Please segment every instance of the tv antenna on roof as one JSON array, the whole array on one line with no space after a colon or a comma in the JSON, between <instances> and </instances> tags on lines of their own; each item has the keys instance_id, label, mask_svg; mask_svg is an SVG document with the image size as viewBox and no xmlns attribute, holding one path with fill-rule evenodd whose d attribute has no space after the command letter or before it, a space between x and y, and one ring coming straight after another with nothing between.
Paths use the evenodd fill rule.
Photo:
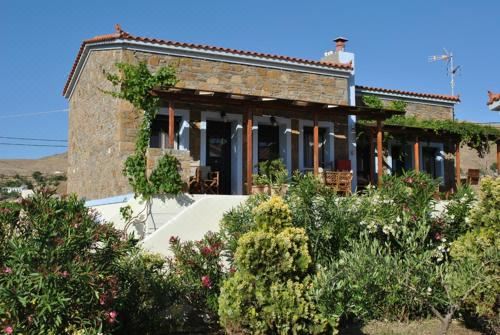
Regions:
<instances>
[{"instance_id":1,"label":"tv antenna on roof","mask_svg":"<svg viewBox=\"0 0 500 335\"><path fill-rule=\"evenodd\" d=\"M427 59L431 62L442 61L442 60L447 62L447 75L450 75L451 79L450 86L451 84L451 95L454 96L455 80L455 76L458 72L460 70L461 66L454 66L454 56L452 52L448 52L444 47L444 54L442 55L431 56Z\"/></svg>"}]
</instances>

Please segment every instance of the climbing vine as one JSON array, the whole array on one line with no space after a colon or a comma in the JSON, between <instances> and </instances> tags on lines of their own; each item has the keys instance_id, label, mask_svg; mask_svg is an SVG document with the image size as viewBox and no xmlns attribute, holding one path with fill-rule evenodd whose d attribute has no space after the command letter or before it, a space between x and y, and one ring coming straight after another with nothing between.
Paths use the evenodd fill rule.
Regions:
<instances>
[{"instance_id":1,"label":"climbing vine","mask_svg":"<svg viewBox=\"0 0 500 335\"><path fill-rule=\"evenodd\" d=\"M165 154L159 161L157 166L148 178L147 171L147 152L151 131L151 123L155 119L160 103L160 98L152 94L153 88L168 88L174 86L177 82L175 74L175 69L169 66L160 68L156 73L151 73L144 62L135 65L126 63L117 63L118 74L107 74L107 78L115 87L119 87L119 91L113 92L105 91L110 95L130 102L134 107L143 112L143 118L136 139L134 152L126 159L123 171L137 196L141 195L146 201L156 194L176 194L181 191L182 183L179 171L179 162L175 157Z\"/></svg>"},{"instance_id":2,"label":"climbing vine","mask_svg":"<svg viewBox=\"0 0 500 335\"><path fill-rule=\"evenodd\" d=\"M490 143L500 139L500 130L496 128L469 122L450 120L441 120L421 119L411 116L396 115L384 121L384 125L419 128L432 131L436 134L450 136L458 138L461 143L466 145L470 148L476 150L481 157L490 150ZM377 96L364 96L363 99L364 104L372 108L383 108L383 103ZM407 103L403 101L392 101L387 107L394 110L405 111ZM367 121L361 121L360 124L365 125L370 123Z\"/></svg>"},{"instance_id":3,"label":"climbing vine","mask_svg":"<svg viewBox=\"0 0 500 335\"><path fill-rule=\"evenodd\" d=\"M431 119L422 120L414 117L394 116L384 122L387 125L404 126L420 128L430 130L439 135L450 135L459 139L461 143L466 145L470 148L476 150L481 157L490 150L490 142L493 142L500 138L500 131L494 127L476 124L477 123L448 120L429 120Z\"/></svg>"}]
</instances>

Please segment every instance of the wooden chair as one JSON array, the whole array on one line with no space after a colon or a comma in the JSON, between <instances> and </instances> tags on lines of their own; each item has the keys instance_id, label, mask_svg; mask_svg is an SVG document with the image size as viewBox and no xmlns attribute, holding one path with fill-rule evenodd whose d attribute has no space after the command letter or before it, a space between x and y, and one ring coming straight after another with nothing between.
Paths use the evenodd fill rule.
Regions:
<instances>
[{"instance_id":1,"label":"wooden chair","mask_svg":"<svg viewBox=\"0 0 500 335\"><path fill-rule=\"evenodd\" d=\"M351 194L352 194L352 179L353 177L351 172L346 172L342 171L344 172L338 172L337 192L343 193L344 195Z\"/></svg>"},{"instance_id":2,"label":"wooden chair","mask_svg":"<svg viewBox=\"0 0 500 335\"><path fill-rule=\"evenodd\" d=\"M324 179L325 185L332 188L336 190L336 192L343 193L344 195L351 194L352 184L352 173L345 171L324 171Z\"/></svg>"},{"instance_id":3,"label":"wooden chair","mask_svg":"<svg viewBox=\"0 0 500 335\"><path fill-rule=\"evenodd\" d=\"M202 188L204 193L217 194L219 194L219 190L220 178L219 171L208 171L204 178L203 179Z\"/></svg>"},{"instance_id":4,"label":"wooden chair","mask_svg":"<svg viewBox=\"0 0 500 335\"><path fill-rule=\"evenodd\" d=\"M477 185L479 184L480 174L480 170L478 169L468 169L467 176L467 183L470 185Z\"/></svg>"},{"instance_id":5,"label":"wooden chair","mask_svg":"<svg viewBox=\"0 0 500 335\"><path fill-rule=\"evenodd\" d=\"M325 170L323 175L324 177L324 184L329 187L333 188L337 188L336 187L338 183L338 173L334 171L331 171Z\"/></svg>"},{"instance_id":6,"label":"wooden chair","mask_svg":"<svg viewBox=\"0 0 500 335\"><path fill-rule=\"evenodd\" d=\"M188 192L192 194L198 194L202 192L202 182L201 171L200 167L195 168L195 172L194 176L190 176L188 183Z\"/></svg>"}]
</instances>

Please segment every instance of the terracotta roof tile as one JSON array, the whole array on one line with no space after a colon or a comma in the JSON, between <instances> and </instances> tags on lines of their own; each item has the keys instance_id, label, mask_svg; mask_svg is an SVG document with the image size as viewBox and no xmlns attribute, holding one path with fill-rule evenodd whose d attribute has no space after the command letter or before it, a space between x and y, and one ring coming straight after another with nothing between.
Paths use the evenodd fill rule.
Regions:
<instances>
[{"instance_id":1,"label":"terracotta roof tile","mask_svg":"<svg viewBox=\"0 0 500 335\"><path fill-rule=\"evenodd\" d=\"M271 59L286 61L308 65L313 65L346 70L352 70L352 62L348 63L336 63L303 59L299 58L272 54L234 49L200 44L187 43L153 38L134 36L122 30L118 23L115 27L116 32L112 34L100 35L83 41L69 75L62 94L65 95L83 52L86 45L99 42L112 41L118 39L142 42L155 44L166 45L196 49L220 52Z\"/></svg>"},{"instance_id":2,"label":"terracotta roof tile","mask_svg":"<svg viewBox=\"0 0 500 335\"><path fill-rule=\"evenodd\" d=\"M398 94L405 95L413 96L423 98L427 98L445 100L455 102L460 102L460 96L443 95L439 94L423 93L407 91L398 90L392 89L380 88L356 85L356 88L362 90L378 92Z\"/></svg>"},{"instance_id":3,"label":"terracotta roof tile","mask_svg":"<svg viewBox=\"0 0 500 335\"><path fill-rule=\"evenodd\" d=\"M492 104L497 101L500 101L500 93L494 93L490 91L488 91L488 100L487 105L488 105Z\"/></svg>"}]
</instances>

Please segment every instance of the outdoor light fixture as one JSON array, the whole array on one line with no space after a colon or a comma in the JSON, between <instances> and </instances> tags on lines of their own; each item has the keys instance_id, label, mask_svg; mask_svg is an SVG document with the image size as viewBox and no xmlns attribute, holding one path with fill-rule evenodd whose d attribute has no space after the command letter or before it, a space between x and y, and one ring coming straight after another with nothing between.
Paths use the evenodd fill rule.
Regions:
<instances>
[{"instance_id":1,"label":"outdoor light fixture","mask_svg":"<svg viewBox=\"0 0 500 335\"><path fill-rule=\"evenodd\" d=\"M278 125L277 122L276 118L273 116L272 117L271 115L270 120L272 126L276 126Z\"/></svg>"},{"instance_id":2,"label":"outdoor light fixture","mask_svg":"<svg viewBox=\"0 0 500 335\"><path fill-rule=\"evenodd\" d=\"M220 111L220 116L223 122L227 122L226 113L227 112L222 111L221 113Z\"/></svg>"}]
</instances>

